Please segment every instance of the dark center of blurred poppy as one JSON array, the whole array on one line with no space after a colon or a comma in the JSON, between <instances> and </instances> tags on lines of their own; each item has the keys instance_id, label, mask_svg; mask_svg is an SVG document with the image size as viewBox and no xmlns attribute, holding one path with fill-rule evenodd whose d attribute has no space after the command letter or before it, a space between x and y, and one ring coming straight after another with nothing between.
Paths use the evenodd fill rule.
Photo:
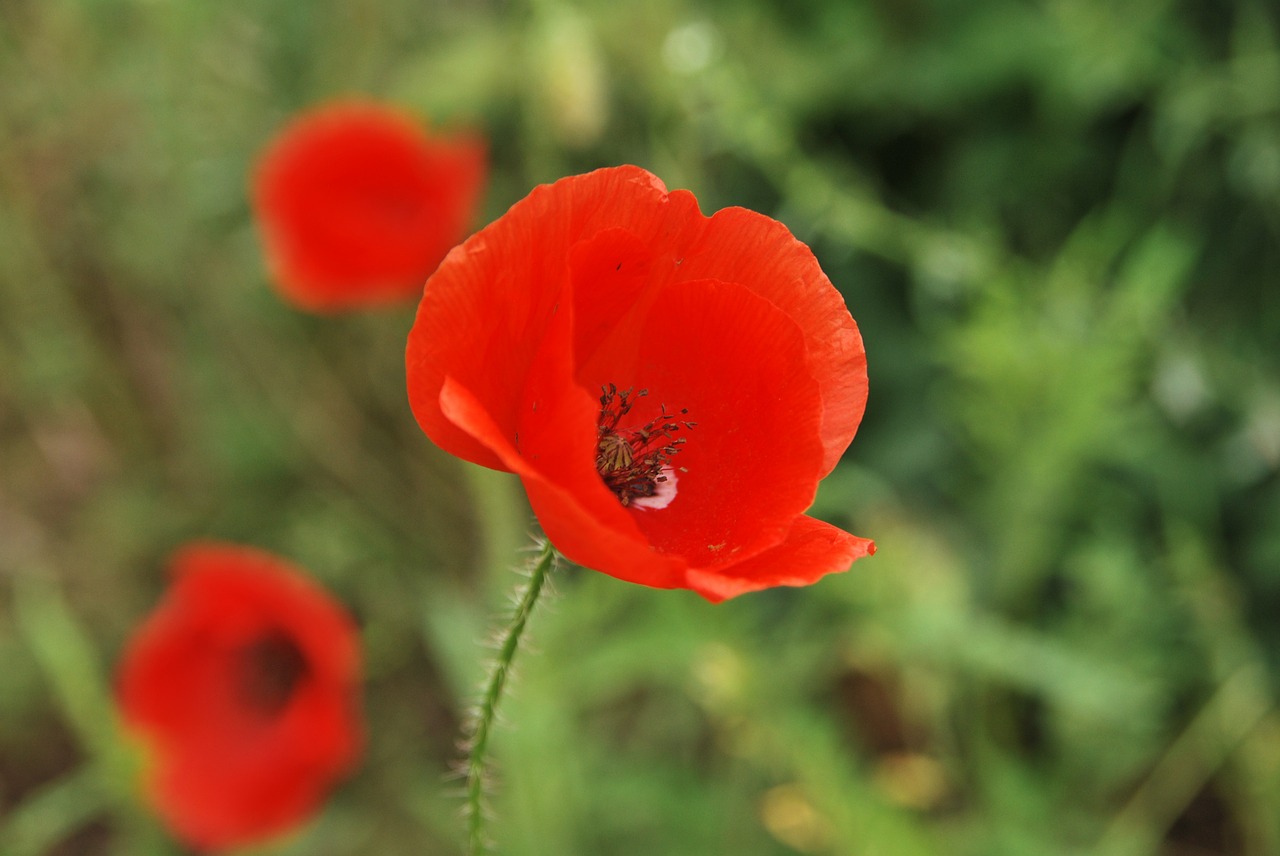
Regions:
<instances>
[{"instance_id":1,"label":"dark center of blurred poppy","mask_svg":"<svg viewBox=\"0 0 1280 856\"><path fill-rule=\"evenodd\" d=\"M274 717L285 708L298 684L308 673L308 664L302 652L290 637L279 631L272 632L241 650L238 674L240 700L250 708L266 717Z\"/></svg>"},{"instance_id":2,"label":"dark center of blurred poppy","mask_svg":"<svg viewBox=\"0 0 1280 856\"><path fill-rule=\"evenodd\" d=\"M659 415L637 429L620 429L619 425L632 409L639 398L649 395L647 389L618 391L614 384L608 384L600 395L601 410L598 417L596 467L605 484L614 492L623 506L630 506L635 500L658 495L661 485L667 482L671 459L679 452L686 439L675 435L681 427L691 430L697 423L681 419L688 411L683 409L677 414L668 414L665 404L661 406Z\"/></svg>"},{"instance_id":3,"label":"dark center of blurred poppy","mask_svg":"<svg viewBox=\"0 0 1280 856\"><path fill-rule=\"evenodd\" d=\"M420 200L412 197L405 193L386 192L377 199L378 209L388 222L398 224L409 224L415 222L420 216L423 206Z\"/></svg>"}]
</instances>

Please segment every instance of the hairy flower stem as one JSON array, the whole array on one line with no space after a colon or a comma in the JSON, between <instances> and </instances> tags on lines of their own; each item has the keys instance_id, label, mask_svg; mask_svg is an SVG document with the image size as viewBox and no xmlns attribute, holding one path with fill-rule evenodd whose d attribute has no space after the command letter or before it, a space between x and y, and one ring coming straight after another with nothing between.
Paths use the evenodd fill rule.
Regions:
<instances>
[{"instance_id":1,"label":"hairy flower stem","mask_svg":"<svg viewBox=\"0 0 1280 856\"><path fill-rule=\"evenodd\" d=\"M503 632L497 657L491 666L482 699L469 726L469 752L466 764L467 786L466 813L468 824L468 856L480 856L488 851L484 831L484 808L485 762L489 739L497 708L525 627L550 571L554 567L558 554L548 540L543 545L526 584L517 595L518 601L509 623Z\"/></svg>"}]
</instances>

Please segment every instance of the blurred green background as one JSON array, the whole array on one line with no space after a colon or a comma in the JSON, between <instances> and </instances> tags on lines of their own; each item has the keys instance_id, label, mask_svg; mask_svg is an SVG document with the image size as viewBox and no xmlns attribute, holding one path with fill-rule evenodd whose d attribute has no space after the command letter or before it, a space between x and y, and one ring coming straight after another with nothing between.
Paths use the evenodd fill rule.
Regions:
<instances>
[{"instance_id":1,"label":"blurred green background","mask_svg":"<svg viewBox=\"0 0 1280 856\"><path fill-rule=\"evenodd\" d=\"M518 483L440 454L418 430L404 402L402 352L413 309L317 319L286 308L268 287L245 198L255 154L292 113L333 95L369 94L491 135L493 164L485 222L540 183L606 164L633 162L696 194L705 211L742 204L780 219L813 248L863 329L872 389L865 423L841 466L823 485L814 513L878 542L878 555L804 590L771 590L712 607L691 593L654 591L565 567L535 617L495 742L494 837L508 856L1280 854L1280 11L1271 0L757 0L610 2L0 0L0 854L179 854L133 799L131 763L110 721L110 677L123 641L160 595L166 555L189 537L218 537L274 549L307 567L359 616L367 657L368 759L313 824L265 852L276 854L460 854L455 739L482 672L486 632L516 581L512 568L532 526Z\"/></svg>"}]
</instances>

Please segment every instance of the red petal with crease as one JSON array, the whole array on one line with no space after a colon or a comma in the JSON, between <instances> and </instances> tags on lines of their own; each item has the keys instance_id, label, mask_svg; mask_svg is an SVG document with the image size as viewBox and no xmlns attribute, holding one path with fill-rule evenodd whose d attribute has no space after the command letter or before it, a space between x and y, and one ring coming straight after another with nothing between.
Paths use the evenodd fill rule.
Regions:
<instances>
[{"instance_id":1,"label":"red petal with crease","mask_svg":"<svg viewBox=\"0 0 1280 856\"><path fill-rule=\"evenodd\" d=\"M408 341L406 360L409 402L423 430L442 448L465 459L491 468L506 469L494 455L442 416L438 397L447 374L474 394L509 438L515 437L517 413L532 364L569 277L569 253L577 242L610 229L628 229L645 242L646 252L652 252L652 242L681 223L702 221L690 194L673 194L668 198L659 180L635 167L606 170L538 187L501 217L450 252L426 287ZM668 252L658 276L669 276L676 263Z\"/></svg>"},{"instance_id":2,"label":"red petal with crease","mask_svg":"<svg viewBox=\"0 0 1280 856\"><path fill-rule=\"evenodd\" d=\"M808 247L792 236L783 224L745 209L729 207L714 214L698 245L690 249L680 269L684 279L709 277L742 283L778 306L805 331L810 366L822 392L824 410L821 433L824 449L823 476L830 472L853 438L864 411L867 397L867 364L862 338L838 291L833 288Z\"/></svg>"},{"instance_id":3,"label":"red petal with crease","mask_svg":"<svg viewBox=\"0 0 1280 856\"><path fill-rule=\"evenodd\" d=\"M745 561L723 569L711 570L691 570L688 575L688 586L710 600L719 601L744 593L775 586L801 586L811 584L827 574L846 570L855 560L875 553L875 544L871 540L852 535L824 522L802 515L795 520L791 530L783 541L772 548Z\"/></svg>"},{"instance_id":4,"label":"red petal with crease","mask_svg":"<svg viewBox=\"0 0 1280 856\"><path fill-rule=\"evenodd\" d=\"M663 405L670 411L689 410L684 418L697 424L681 432L686 444L672 460L678 485L675 498L665 509L630 510L630 514L657 550L683 557L693 568L738 561L784 538L794 518L812 503L823 461L819 432L822 402L807 363L803 333L781 309L739 284L705 280L658 285L646 305L647 311L631 320L634 330L620 329L587 359L577 375L582 386L595 390L607 384L649 391L631 414L629 424L639 426L656 416Z\"/></svg>"}]
</instances>

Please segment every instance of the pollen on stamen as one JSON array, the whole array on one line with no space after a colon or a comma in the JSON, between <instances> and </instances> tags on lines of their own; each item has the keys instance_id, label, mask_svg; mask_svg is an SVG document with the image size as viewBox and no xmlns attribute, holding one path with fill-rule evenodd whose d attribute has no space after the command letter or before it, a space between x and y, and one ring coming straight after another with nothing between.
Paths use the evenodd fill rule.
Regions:
<instances>
[{"instance_id":1,"label":"pollen on stamen","mask_svg":"<svg viewBox=\"0 0 1280 856\"><path fill-rule=\"evenodd\" d=\"M658 415L638 429L620 428L620 423L630 412L639 398L648 395L648 390L619 390L613 383L602 388L600 397L601 409L598 417L596 467L602 479L618 498L622 505L646 509L663 509L674 500L676 493L676 469L668 464L686 442L686 438L677 435L681 428L692 429L697 424L681 417L688 415L685 408L677 414L669 413L663 404Z\"/></svg>"}]
</instances>

